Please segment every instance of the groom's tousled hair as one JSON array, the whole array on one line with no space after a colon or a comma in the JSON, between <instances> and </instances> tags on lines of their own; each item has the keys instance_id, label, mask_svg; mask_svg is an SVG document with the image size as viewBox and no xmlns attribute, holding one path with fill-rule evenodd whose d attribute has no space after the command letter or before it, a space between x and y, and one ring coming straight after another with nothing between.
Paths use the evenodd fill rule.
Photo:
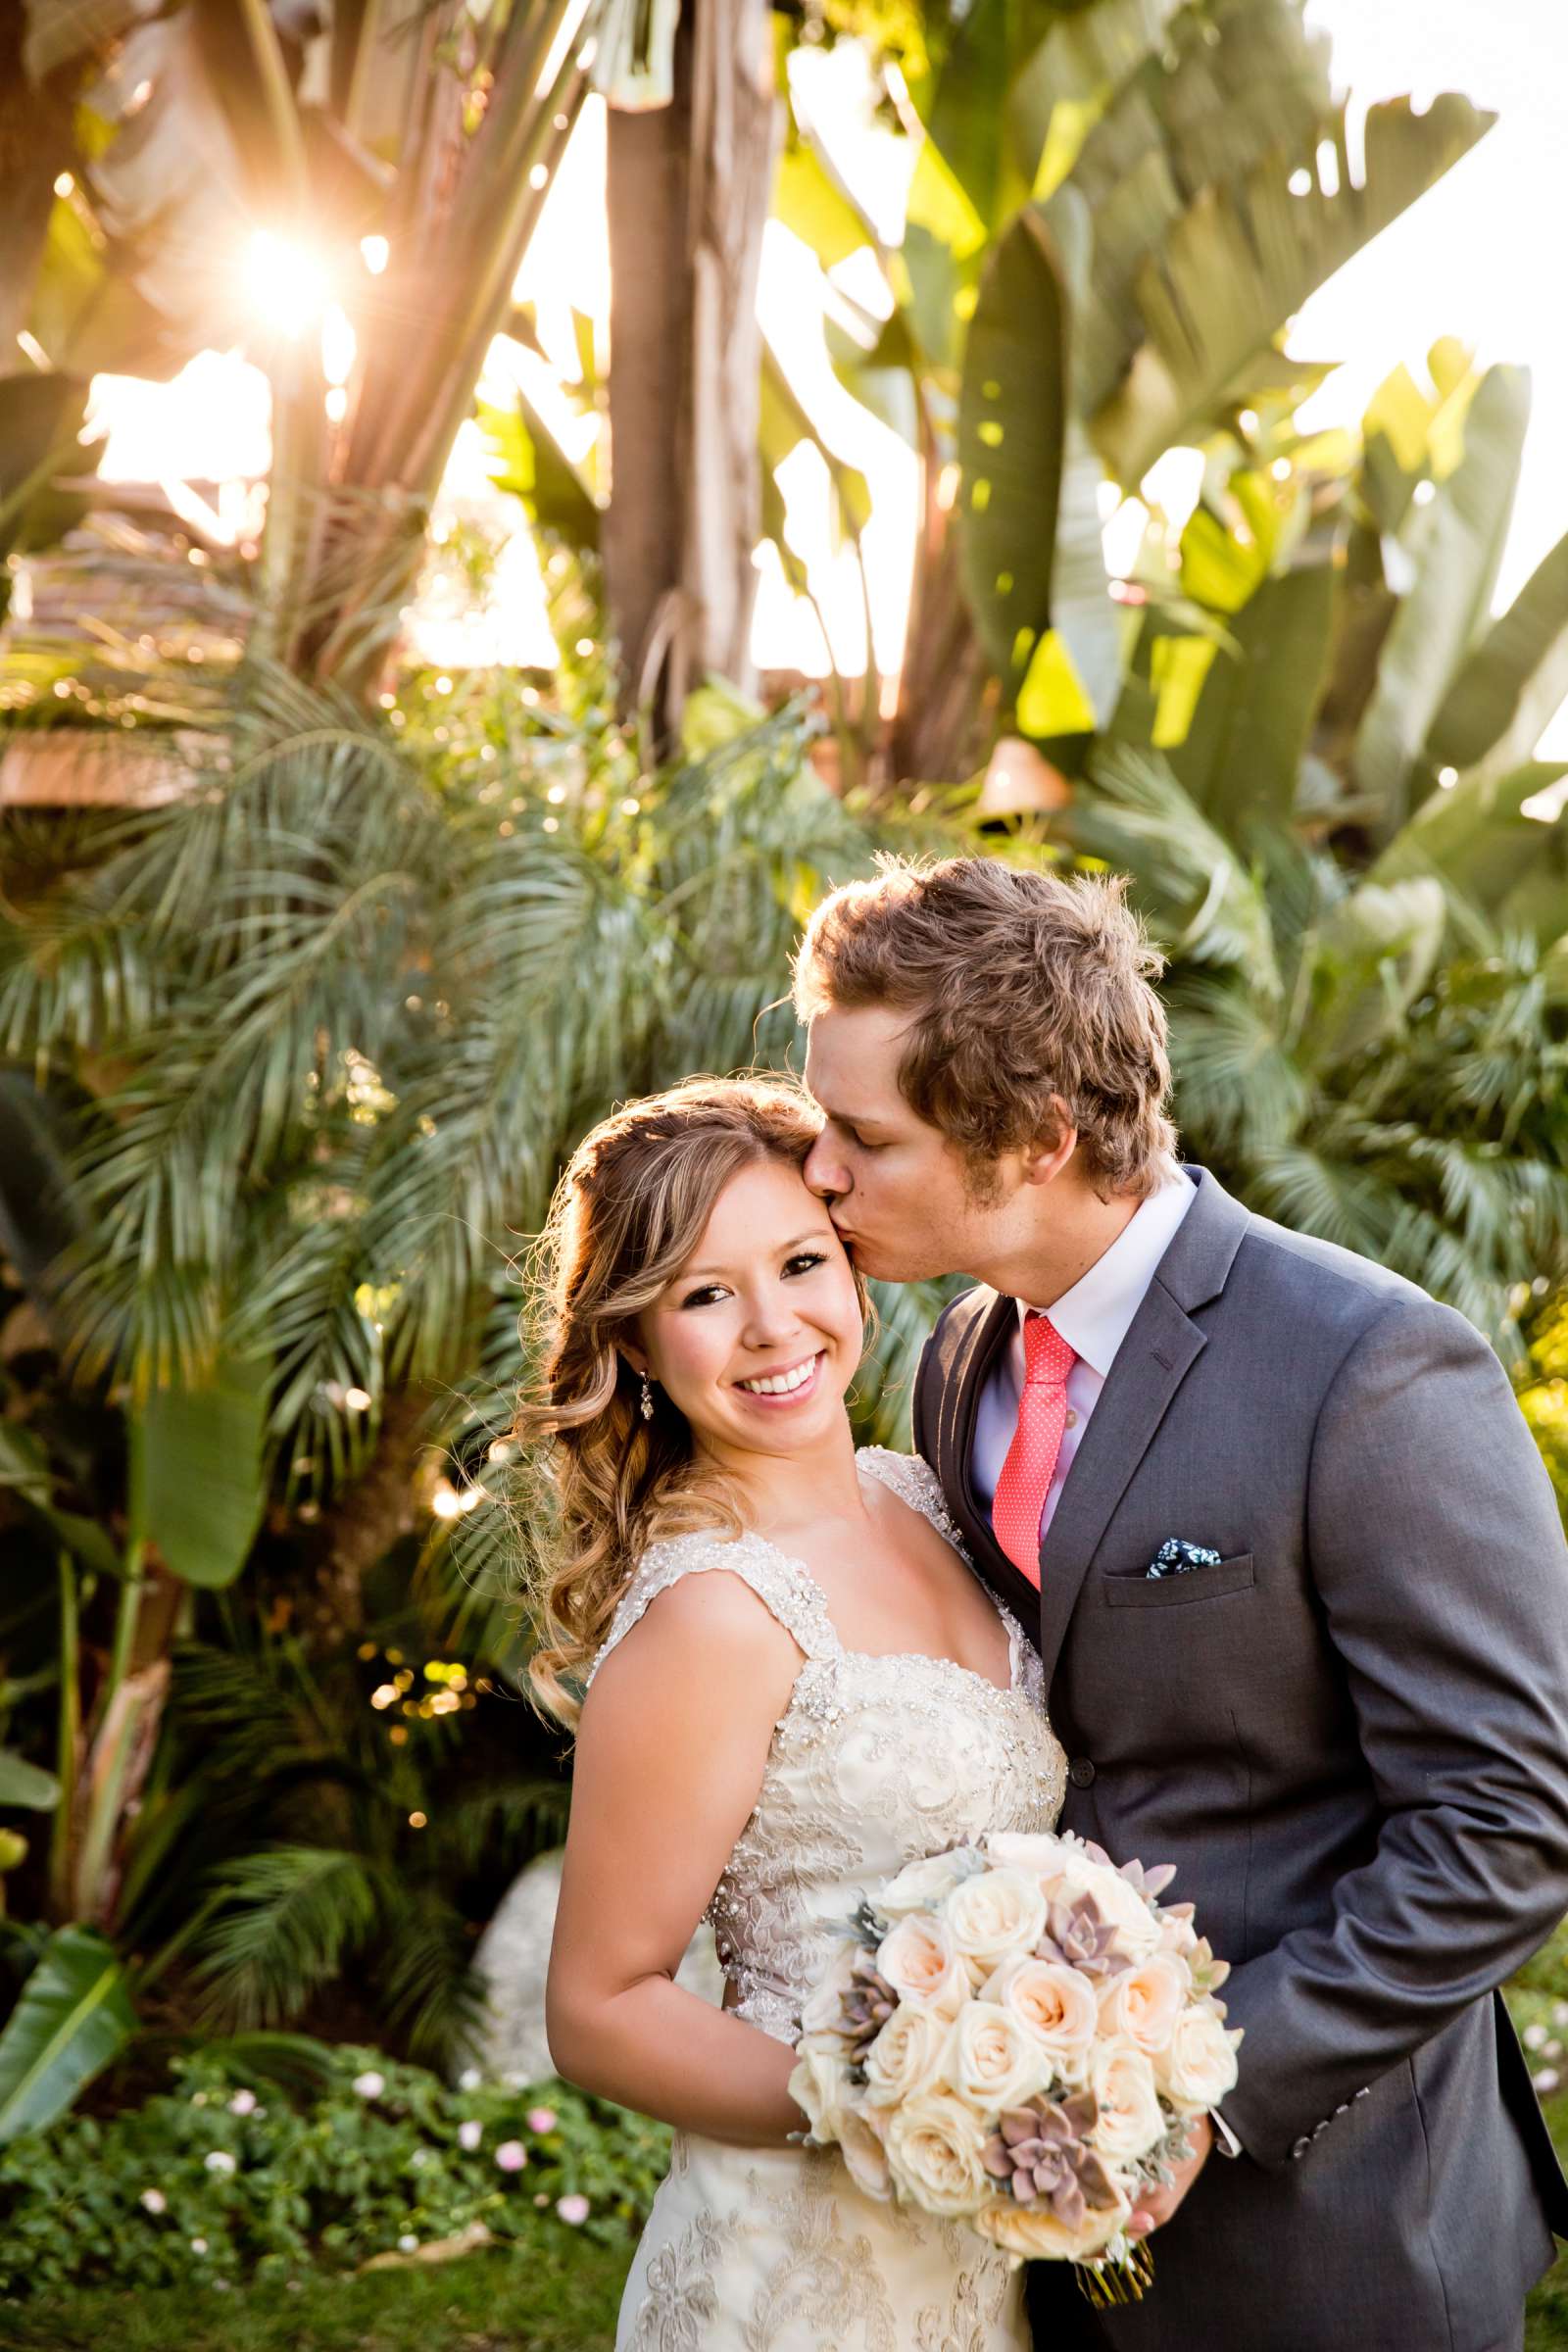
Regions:
<instances>
[{"instance_id":1,"label":"groom's tousled hair","mask_svg":"<svg viewBox=\"0 0 1568 2352\"><path fill-rule=\"evenodd\" d=\"M1165 1011L1152 985L1165 964L1126 902L1124 881L1116 877L1060 877L979 857L925 863L884 857L874 877L840 887L814 911L796 958L793 1002L803 1023L827 1010L881 1005L912 1014L897 1078L906 1101L959 1151L977 1192L988 1192L1002 1153L1058 1141L1064 1107L1085 1172L1100 1192L1141 1196L1154 1190L1175 1148L1175 1130L1165 1108L1170 1087Z\"/></svg>"}]
</instances>

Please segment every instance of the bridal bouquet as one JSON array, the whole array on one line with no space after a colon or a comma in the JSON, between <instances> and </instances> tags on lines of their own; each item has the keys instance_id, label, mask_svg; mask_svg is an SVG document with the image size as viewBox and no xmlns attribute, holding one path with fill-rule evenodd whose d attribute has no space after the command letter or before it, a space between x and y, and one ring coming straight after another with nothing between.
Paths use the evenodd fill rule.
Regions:
<instances>
[{"instance_id":1,"label":"bridal bouquet","mask_svg":"<svg viewBox=\"0 0 1568 2352\"><path fill-rule=\"evenodd\" d=\"M1227 2031L1217 1989L1229 1972L1195 1932L1192 1904L1159 1905L1174 1870L1113 1865L1101 1849L1068 1834L998 1834L906 1866L855 1919L855 1935L807 2004L790 2091L807 2115L812 2144L837 2144L857 2184L881 2201L896 2196L935 2215L959 2219L1011 2256L1117 2268L1136 2282L1148 2255L1124 2230L1141 2192L1167 2180L1188 2151L1187 2125L1215 2106L1236 2082L1239 2031Z\"/></svg>"}]
</instances>

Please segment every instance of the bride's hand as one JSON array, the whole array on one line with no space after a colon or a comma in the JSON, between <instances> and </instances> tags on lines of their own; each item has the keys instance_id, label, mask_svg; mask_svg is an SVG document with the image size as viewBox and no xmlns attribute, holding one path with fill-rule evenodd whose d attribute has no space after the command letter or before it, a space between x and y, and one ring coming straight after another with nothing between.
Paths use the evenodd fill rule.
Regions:
<instances>
[{"instance_id":1,"label":"bride's hand","mask_svg":"<svg viewBox=\"0 0 1568 2352\"><path fill-rule=\"evenodd\" d=\"M1214 2142L1213 2128L1205 2115L1188 2132L1195 2152L1177 2171L1170 2185L1142 2195L1128 2225L1128 2235L1140 2237L1164 2225L1177 2210L1206 2162Z\"/></svg>"}]
</instances>

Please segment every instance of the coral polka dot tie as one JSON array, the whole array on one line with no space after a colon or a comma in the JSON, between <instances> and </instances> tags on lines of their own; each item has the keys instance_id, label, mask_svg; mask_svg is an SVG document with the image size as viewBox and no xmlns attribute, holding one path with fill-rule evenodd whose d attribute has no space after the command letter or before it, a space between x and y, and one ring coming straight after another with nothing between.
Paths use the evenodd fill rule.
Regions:
<instances>
[{"instance_id":1,"label":"coral polka dot tie","mask_svg":"<svg viewBox=\"0 0 1568 2352\"><path fill-rule=\"evenodd\" d=\"M1023 1327L1027 1377L1020 1399L1017 1426L1001 1472L993 1503L993 1529L1002 1549L1033 1586L1039 1587L1041 1522L1066 1426L1066 1380L1078 1356L1043 1313L1030 1312Z\"/></svg>"}]
</instances>

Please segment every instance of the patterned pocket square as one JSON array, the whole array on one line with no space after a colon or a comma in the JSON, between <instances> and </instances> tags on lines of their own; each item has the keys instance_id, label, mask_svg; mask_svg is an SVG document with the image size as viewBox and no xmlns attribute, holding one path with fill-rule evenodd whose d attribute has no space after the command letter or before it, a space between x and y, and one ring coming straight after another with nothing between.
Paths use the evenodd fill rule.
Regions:
<instances>
[{"instance_id":1,"label":"patterned pocket square","mask_svg":"<svg viewBox=\"0 0 1568 2352\"><path fill-rule=\"evenodd\" d=\"M1167 1576L1185 1574L1195 1569L1218 1564L1222 1555L1217 1550L1180 1539L1170 1538L1163 1543L1146 1572L1147 1579L1159 1579Z\"/></svg>"}]
</instances>

